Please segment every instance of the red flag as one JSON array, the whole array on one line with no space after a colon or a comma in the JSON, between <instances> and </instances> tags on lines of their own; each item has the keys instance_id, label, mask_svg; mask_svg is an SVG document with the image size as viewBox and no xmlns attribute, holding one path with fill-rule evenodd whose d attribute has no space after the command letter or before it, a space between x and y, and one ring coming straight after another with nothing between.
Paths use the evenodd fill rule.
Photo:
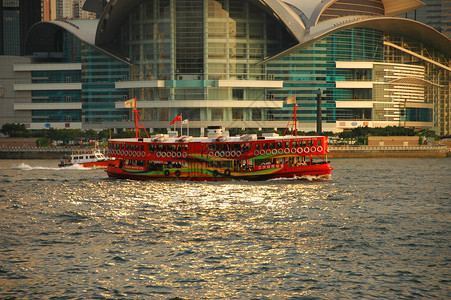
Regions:
<instances>
[{"instance_id":1,"label":"red flag","mask_svg":"<svg viewBox=\"0 0 451 300\"><path fill-rule=\"evenodd\" d=\"M175 123L175 122L182 121L182 116L180 115L176 117L175 118L174 120L170 122L171 125Z\"/></svg>"}]
</instances>

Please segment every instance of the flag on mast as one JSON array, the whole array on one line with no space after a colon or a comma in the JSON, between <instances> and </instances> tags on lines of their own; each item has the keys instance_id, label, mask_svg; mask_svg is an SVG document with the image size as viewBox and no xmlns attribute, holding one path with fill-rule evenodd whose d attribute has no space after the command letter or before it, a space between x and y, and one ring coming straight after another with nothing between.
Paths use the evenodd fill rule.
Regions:
<instances>
[{"instance_id":1,"label":"flag on mast","mask_svg":"<svg viewBox=\"0 0 451 300\"><path fill-rule=\"evenodd\" d=\"M175 123L175 122L182 121L182 116L180 115L176 117L175 118L174 120L170 122L171 125Z\"/></svg>"},{"instance_id":2,"label":"flag on mast","mask_svg":"<svg viewBox=\"0 0 451 300\"><path fill-rule=\"evenodd\" d=\"M296 97L293 95L286 98L286 104L295 104L296 102Z\"/></svg>"},{"instance_id":3,"label":"flag on mast","mask_svg":"<svg viewBox=\"0 0 451 300\"><path fill-rule=\"evenodd\" d=\"M124 103L125 108L135 108L135 99L131 99L126 101Z\"/></svg>"}]
</instances>

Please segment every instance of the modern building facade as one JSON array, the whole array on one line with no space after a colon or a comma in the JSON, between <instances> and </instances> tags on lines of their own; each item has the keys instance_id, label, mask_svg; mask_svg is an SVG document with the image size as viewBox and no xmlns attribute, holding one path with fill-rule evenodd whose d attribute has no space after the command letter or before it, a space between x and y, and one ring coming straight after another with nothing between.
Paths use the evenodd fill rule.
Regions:
<instances>
[{"instance_id":1,"label":"modern building facade","mask_svg":"<svg viewBox=\"0 0 451 300\"><path fill-rule=\"evenodd\" d=\"M322 94L323 131L340 131L359 126L378 126L395 125L434 129L440 134L450 134L450 74L451 40L423 23L393 16L404 14L423 5L420 1L370 0L359 1L345 0L326 1L274 0L118 0L109 2L99 20L43 22L32 27L26 46L26 53L33 63L23 66L15 65L16 72L29 72L30 82L17 83L14 91L31 93L31 99L15 106L16 111L29 111L32 116L30 127L110 128L119 129L134 127L123 101L136 96L144 125L152 130L166 129L174 118L181 114L189 123L191 134L203 134L207 125L221 125L227 128L285 128L293 109L284 100L294 95L298 106L299 128L304 131L316 130L317 94Z\"/></svg>"},{"instance_id":2,"label":"modern building facade","mask_svg":"<svg viewBox=\"0 0 451 300\"><path fill-rule=\"evenodd\" d=\"M12 55L19 56L23 55L23 51L26 35L31 26L37 22L41 21L41 0L2 0L0 3L0 55Z\"/></svg>"},{"instance_id":3,"label":"modern building facade","mask_svg":"<svg viewBox=\"0 0 451 300\"><path fill-rule=\"evenodd\" d=\"M421 7L402 15L401 17L405 17L425 24L435 29L443 34L449 38L451 38L451 1L447 0L422 0L426 4Z\"/></svg>"}]
</instances>

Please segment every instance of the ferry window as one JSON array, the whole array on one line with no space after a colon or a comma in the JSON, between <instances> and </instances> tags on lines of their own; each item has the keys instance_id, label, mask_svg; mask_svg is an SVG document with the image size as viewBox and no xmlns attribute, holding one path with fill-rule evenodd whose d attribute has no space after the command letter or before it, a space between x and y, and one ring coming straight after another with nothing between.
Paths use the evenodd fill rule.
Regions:
<instances>
[{"instance_id":1,"label":"ferry window","mask_svg":"<svg viewBox=\"0 0 451 300\"><path fill-rule=\"evenodd\" d=\"M268 149L268 144L266 143L263 144L263 149L266 149L264 150Z\"/></svg>"},{"instance_id":2,"label":"ferry window","mask_svg":"<svg viewBox=\"0 0 451 300\"><path fill-rule=\"evenodd\" d=\"M313 144L313 142L311 140L307 142L307 146L312 146Z\"/></svg>"},{"instance_id":3,"label":"ferry window","mask_svg":"<svg viewBox=\"0 0 451 300\"><path fill-rule=\"evenodd\" d=\"M129 146L128 143L125 147L125 150L129 150Z\"/></svg>"},{"instance_id":4,"label":"ferry window","mask_svg":"<svg viewBox=\"0 0 451 300\"><path fill-rule=\"evenodd\" d=\"M256 150L260 150L260 145L258 142L256 145L255 143L255 148Z\"/></svg>"},{"instance_id":5,"label":"ferry window","mask_svg":"<svg viewBox=\"0 0 451 300\"><path fill-rule=\"evenodd\" d=\"M90 155L89 157L90 159L94 159L95 158L94 155Z\"/></svg>"},{"instance_id":6,"label":"ferry window","mask_svg":"<svg viewBox=\"0 0 451 300\"><path fill-rule=\"evenodd\" d=\"M297 141L293 141L292 143L292 147L298 147L298 145L299 145Z\"/></svg>"},{"instance_id":7,"label":"ferry window","mask_svg":"<svg viewBox=\"0 0 451 300\"><path fill-rule=\"evenodd\" d=\"M188 145L186 143L185 147L185 151L188 151Z\"/></svg>"},{"instance_id":8,"label":"ferry window","mask_svg":"<svg viewBox=\"0 0 451 300\"><path fill-rule=\"evenodd\" d=\"M317 146L321 146L322 142L321 140L316 140L316 144Z\"/></svg>"},{"instance_id":9,"label":"ferry window","mask_svg":"<svg viewBox=\"0 0 451 300\"><path fill-rule=\"evenodd\" d=\"M144 151L144 145L141 145L140 149L141 148L140 152L141 151Z\"/></svg>"},{"instance_id":10,"label":"ferry window","mask_svg":"<svg viewBox=\"0 0 451 300\"><path fill-rule=\"evenodd\" d=\"M270 149L275 149L276 146L275 143L270 143Z\"/></svg>"},{"instance_id":11,"label":"ferry window","mask_svg":"<svg viewBox=\"0 0 451 300\"><path fill-rule=\"evenodd\" d=\"M280 148L278 149L282 148L282 142L278 142L277 144L277 148Z\"/></svg>"},{"instance_id":12,"label":"ferry window","mask_svg":"<svg viewBox=\"0 0 451 300\"><path fill-rule=\"evenodd\" d=\"M306 145L306 141L301 141L300 144L300 146L305 147Z\"/></svg>"},{"instance_id":13,"label":"ferry window","mask_svg":"<svg viewBox=\"0 0 451 300\"><path fill-rule=\"evenodd\" d=\"M289 148L290 146L290 142L285 142L285 148Z\"/></svg>"}]
</instances>

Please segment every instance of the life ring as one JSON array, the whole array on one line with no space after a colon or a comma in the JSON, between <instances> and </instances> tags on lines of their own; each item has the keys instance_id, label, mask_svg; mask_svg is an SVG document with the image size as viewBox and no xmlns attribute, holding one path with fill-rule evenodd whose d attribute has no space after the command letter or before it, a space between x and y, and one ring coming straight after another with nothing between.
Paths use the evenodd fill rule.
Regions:
<instances>
[{"instance_id":1,"label":"life ring","mask_svg":"<svg viewBox=\"0 0 451 300\"><path fill-rule=\"evenodd\" d=\"M220 157L220 152L218 151L216 151L215 154L216 157Z\"/></svg>"},{"instance_id":2,"label":"life ring","mask_svg":"<svg viewBox=\"0 0 451 300\"><path fill-rule=\"evenodd\" d=\"M224 172L224 175L229 176L231 173L232 172L228 169L227 168Z\"/></svg>"},{"instance_id":3,"label":"life ring","mask_svg":"<svg viewBox=\"0 0 451 300\"><path fill-rule=\"evenodd\" d=\"M165 176L169 176L170 174L169 170L165 170L164 173Z\"/></svg>"},{"instance_id":4,"label":"life ring","mask_svg":"<svg viewBox=\"0 0 451 300\"><path fill-rule=\"evenodd\" d=\"M226 151L225 154L226 157L230 157L231 154L230 151Z\"/></svg>"},{"instance_id":5,"label":"life ring","mask_svg":"<svg viewBox=\"0 0 451 300\"><path fill-rule=\"evenodd\" d=\"M305 153L309 153L310 152L310 148L309 147L305 147L304 151Z\"/></svg>"},{"instance_id":6,"label":"life ring","mask_svg":"<svg viewBox=\"0 0 451 300\"><path fill-rule=\"evenodd\" d=\"M275 149L273 149L272 152L273 155L277 154L277 150Z\"/></svg>"},{"instance_id":7,"label":"life ring","mask_svg":"<svg viewBox=\"0 0 451 300\"><path fill-rule=\"evenodd\" d=\"M142 157L145 157L146 155L145 151L142 151L141 154Z\"/></svg>"},{"instance_id":8,"label":"life ring","mask_svg":"<svg viewBox=\"0 0 451 300\"><path fill-rule=\"evenodd\" d=\"M236 151L236 155L239 156L241 156L241 151Z\"/></svg>"},{"instance_id":9,"label":"life ring","mask_svg":"<svg viewBox=\"0 0 451 300\"><path fill-rule=\"evenodd\" d=\"M263 150L260 150L260 155L264 155L265 154L265 150L261 149Z\"/></svg>"},{"instance_id":10,"label":"life ring","mask_svg":"<svg viewBox=\"0 0 451 300\"><path fill-rule=\"evenodd\" d=\"M175 171L175 176L178 177L181 175L181 172L178 170Z\"/></svg>"},{"instance_id":11,"label":"life ring","mask_svg":"<svg viewBox=\"0 0 451 300\"><path fill-rule=\"evenodd\" d=\"M124 150L120 150L120 155L125 156L124 153L125 153Z\"/></svg>"},{"instance_id":12,"label":"life ring","mask_svg":"<svg viewBox=\"0 0 451 300\"><path fill-rule=\"evenodd\" d=\"M167 156L166 152L161 152L161 157L166 157Z\"/></svg>"},{"instance_id":13,"label":"life ring","mask_svg":"<svg viewBox=\"0 0 451 300\"><path fill-rule=\"evenodd\" d=\"M294 154L296 153L296 148L291 148L291 153Z\"/></svg>"},{"instance_id":14,"label":"life ring","mask_svg":"<svg viewBox=\"0 0 451 300\"><path fill-rule=\"evenodd\" d=\"M213 171L213 176L217 177L218 175L219 177L219 172L216 170Z\"/></svg>"},{"instance_id":15,"label":"life ring","mask_svg":"<svg viewBox=\"0 0 451 300\"><path fill-rule=\"evenodd\" d=\"M317 149L318 152L322 152L323 150L322 146L318 146Z\"/></svg>"},{"instance_id":16,"label":"life ring","mask_svg":"<svg viewBox=\"0 0 451 300\"><path fill-rule=\"evenodd\" d=\"M312 152L316 152L316 150L317 150L315 146L312 146L310 150Z\"/></svg>"},{"instance_id":17,"label":"life ring","mask_svg":"<svg viewBox=\"0 0 451 300\"><path fill-rule=\"evenodd\" d=\"M259 150L255 150L254 153L255 156L259 156Z\"/></svg>"},{"instance_id":18,"label":"life ring","mask_svg":"<svg viewBox=\"0 0 451 300\"><path fill-rule=\"evenodd\" d=\"M224 157L225 156L225 152L223 151L220 152L220 157Z\"/></svg>"},{"instance_id":19,"label":"life ring","mask_svg":"<svg viewBox=\"0 0 451 300\"><path fill-rule=\"evenodd\" d=\"M210 157L214 157L214 152L212 151L210 151L208 155Z\"/></svg>"},{"instance_id":20,"label":"life ring","mask_svg":"<svg viewBox=\"0 0 451 300\"><path fill-rule=\"evenodd\" d=\"M285 154L289 154L290 153L290 149L289 148L285 148L284 150Z\"/></svg>"},{"instance_id":21,"label":"life ring","mask_svg":"<svg viewBox=\"0 0 451 300\"><path fill-rule=\"evenodd\" d=\"M157 152L156 155L157 157L161 157L161 152Z\"/></svg>"},{"instance_id":22,"label":"life ring","mask_svg":"<svg viewBox=\"0 0 451 300\"><path fill-rule=\"evenodd\" d=\"M284 150L283 149L279 149L278 152L279 154L283 154L284 152Z\"/></svg>"},{"instance_id":23,"label":"life ring","mask_svg":"<svg viewBox=\"0 0 451 300\"><path fill-rule=\"evenodd\" d=\"M183 158L186 158L187 157L187 153L185 152L183 152L182 155Z\"/></svg>"},{"instance_id":24,"label":"life ring","mask_svg":"<svg viewBox=\"0 0 451 300\"><path fill-rule=\"evenodd\" d=\"M231 151L231 156L236 156L236 151L234 150Z\"/></svg>"},{"instance_id":25,"label":"life ring","mask_svg":"<svg viewBox=\"0 0 451 300\"><path fill-rule=\"evenodd\" d=\"M297 152L300 154L303 153L303 148L297 148Z\"/></svg>"},{"instance_id":26,"label":"life ring","mask_svg":"<svg viewBox=\"0 0 451 300\"><path fill-rule=\"evenodd\" d=\"M271 150L269 149L267 149L266 152L267 155L271 154Z\"/></svg>"},{"instance_id":27,"label":"life ring","mask_svg":"<svg viewBox=\"0 0 451 300\"><path fill-rule=\"evenodd\" d=\"M136 151L132 151L132 156L136 157L137 156L137 152Z\"/></svg>"}]
</instances>

